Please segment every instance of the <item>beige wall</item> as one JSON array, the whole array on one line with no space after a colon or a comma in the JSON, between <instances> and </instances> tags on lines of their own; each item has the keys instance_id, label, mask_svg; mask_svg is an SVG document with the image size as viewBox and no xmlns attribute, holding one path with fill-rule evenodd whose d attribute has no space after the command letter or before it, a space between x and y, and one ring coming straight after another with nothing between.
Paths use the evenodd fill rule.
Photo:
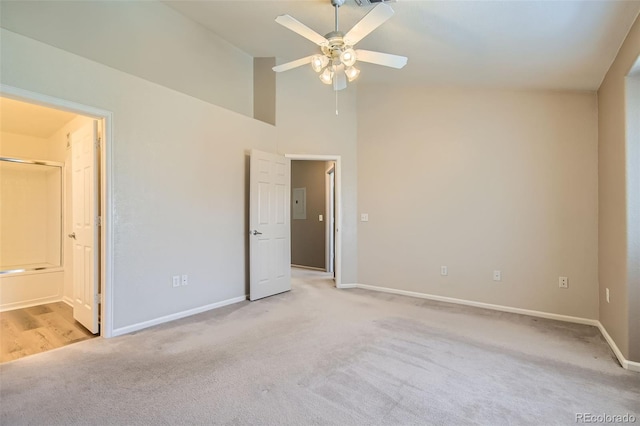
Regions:
<instances>
[{"instance_id":1,"label":"beige wall","mask_svg":"<svg viewBox=\"0 0 640 426\"><path fill-rule=\"evenodd\" d=\"M269 124L276 125L276 74L272 69L275 65L275 58L270 57L266 58L253 58L254 67L253 76L253 118L254 118Z\"/></svg>"},{"instance_id":2,"label":"beige wall","mask_svg":"<svg viewBox=\"0 0 640 426\"><path fill-rule=\"evenodd\" d=\"M336 115L336 94L324 84L317 84L317 74L309 67L301 67L290 71L277 74L277 125L278 131L277 150L281 153L293 154L338 155L341 160L341 176L337 183L341 188L341 210L337 227L342 239L341 260L341 279L343 284L357 283L358 276L357 255L357 151L356 146L357 126L356 102L358 90L357 85L351 85L348 89L339 92L338 105L339 114Z\"/></svg>"},{"instance_id":3,"label":"beige wall","mask_svg":"<svg viewBox=\"0 0 640 426\"><path fill-rule=\"evenodd\" d=\"M640 260L637 255L640 235L630 233L634 228L629 226L629 218L638 217L639 195L631 190L637 187L638 164L635 154L638 142L637 137L626 140L627 127L625 114L629 112L625 103L626 77L640 54L640 22L636 21L607 74L598 92L599 121L599 161L598 165L599 179L599 246L600 320L625 356L632 361L640 361L640 276L638 272ZM606 302L605 294L607 287L610 291L610 303ZM637 115L631 119L638 120Z\"/></svg>"},{"instance_id":4,"label":"beige wall","mask_svg":"<svg viewBox=\"0 0 640 426\"><path fill-rule=\"evenodd\" d=\"M160 2L149 1L1 1L0 6L0 23L4 28L145 79L240 113L249 116L253 115L253 60L250 56L213 33ZM36 74L40 70L30 70Z\"/></svg>"},{"instance_id":5,"label":"beige wall","mask_svg":"<svg viewBox=\"0 0 640 426\"><path fill-rule=\"evenodd\" d=\"M113 112L113 155L114 269L114 322L117 329L245 295L247 282L246 268L248 252L246 154L251 147L269 152L312 154L330 153L342 156L345 185L343 195L348 215L342 223L355 225L355 197L355 97L346 94L340 117L335 118L333 93L324 86L295 72L278 80L278 126L272 126L184 94L3 29L1 36L2 59L0 73L2 83L108 110ZM355 238L346 237L343 264L354 265ZM189 273L189 286L172 289L171 276ZM308 131L329 118L333 125L314 133ZM356 280L353 269L345 268L345 279ZM346 229L345 235L355 235L355 231Z\"/></svg>"},{"instance_id":6,"label":"beige wall","mask_svg":"<svg viewBox=\"0 0 640 426\"><path fill-rule=\"evenodd\" d=\"M7 157L12 157L24 159L48 160L55 161L61 160L50 158L49 151L48 140L43 138L0 131L0 155Z\"/></svg>"},{"instance_id":7,"label":"beige wall","mask_svg":"<svg viewBox=\"0 0 640 426\"><path fill-rule=\"evenodd\" d=\"M367 86L359 88L358 109L358 184L359 213L369 213L369 222L360 222L358 233L359 283L593 319L598 319L597 277L597 100L594 93L408 88L386 89L382 87ZM569 289L559 289L558 276L569 276ZM502 270L502 282L492 281L492 270ZM440 265L448 266L449 276L440 276Z\"/></svg>"},{"instance_id":8,"label":"beige wall","mask_svg":"<svg viewBox=\"0 0 640 426\"><path fill-rule=\"evenodd\" d=\"M291 232L291 264L325 269L325 245L326 235L325 222L319 220L319 215L326 216L326 194L325 194L327 162L323 161L292 161L291 170L291 188L306 188L306 219L294 219L292 209Z\"/></svg>"}]
</instances>

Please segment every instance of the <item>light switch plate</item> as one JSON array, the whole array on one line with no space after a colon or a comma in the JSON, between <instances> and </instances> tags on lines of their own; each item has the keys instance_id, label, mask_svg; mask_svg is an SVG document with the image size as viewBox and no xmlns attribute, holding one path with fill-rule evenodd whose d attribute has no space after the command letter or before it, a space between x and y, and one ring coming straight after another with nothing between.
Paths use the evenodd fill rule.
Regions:
<instances>
[{"instance_id":1,"label":"light switch plate","mask_svg":"<svg viewBox=\"0 0 640 426\"><path fill-rule=\"evenodd\" d=\"M361 215L361 219L359 219L363 222L368 222L369 219L368 214L369 213L362 213Z\"/></svg>"}]
</instances>

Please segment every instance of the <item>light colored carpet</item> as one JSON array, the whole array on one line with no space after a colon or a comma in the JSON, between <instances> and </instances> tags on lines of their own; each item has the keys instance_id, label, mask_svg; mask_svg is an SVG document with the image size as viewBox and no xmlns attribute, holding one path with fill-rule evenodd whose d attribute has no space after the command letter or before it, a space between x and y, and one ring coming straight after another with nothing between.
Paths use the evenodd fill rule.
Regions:
<instances>
[{"instance_id":1,"label":"light colored carpet","mask_svg":"<svg viewBox=\"0 0 640 426\"><path fill-rule=\"evenodd\" d=\"M629 412L640 421L640 375L621 369L596 328L360 290L336 290L323 274L295 270L293 291L256 302L245 302L114 339L96 339L0 365L0 424L116 424L343 425L576 424L576 413L622 415Z\"/></svg>"}]
</instances>

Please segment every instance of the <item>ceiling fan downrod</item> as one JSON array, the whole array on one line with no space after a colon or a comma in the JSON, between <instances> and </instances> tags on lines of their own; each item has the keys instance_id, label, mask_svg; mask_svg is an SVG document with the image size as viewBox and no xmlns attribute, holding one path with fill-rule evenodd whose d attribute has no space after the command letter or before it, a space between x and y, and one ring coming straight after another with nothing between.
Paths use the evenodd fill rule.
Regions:
<instances>
[{"instance_id":1,"label":"ceiling fan downrod","mask_svg":"<svg viewBox=\"0 0 640 426\"><path fill-rule=\"evenodd\" d=\"M331 0L331 3L334 8L335 14L335 32L339 32L339 15L338 8L344 4L345 0Z\"/></svg>"}]
</instances>

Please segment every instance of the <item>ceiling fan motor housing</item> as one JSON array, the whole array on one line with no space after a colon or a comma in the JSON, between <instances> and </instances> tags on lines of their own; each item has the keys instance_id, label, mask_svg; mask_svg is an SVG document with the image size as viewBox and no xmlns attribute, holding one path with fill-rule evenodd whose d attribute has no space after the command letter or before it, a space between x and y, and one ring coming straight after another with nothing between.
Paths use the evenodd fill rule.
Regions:
<instances>
[{"instance_id":1,"label":"ceiling fan motor housing","mask_svg":"<svg viewBox=\"0 0 640 426\"><path fill-rule=\"evenodd\" d=\"M344 37L344 33L338 31L334 31L329 33L324 37L329 41L326 45L321 46L322 53L332 60L334 64L340 63L340 56L345 49L350 48L345 44Z\"/></svg>"}]
</instances>

